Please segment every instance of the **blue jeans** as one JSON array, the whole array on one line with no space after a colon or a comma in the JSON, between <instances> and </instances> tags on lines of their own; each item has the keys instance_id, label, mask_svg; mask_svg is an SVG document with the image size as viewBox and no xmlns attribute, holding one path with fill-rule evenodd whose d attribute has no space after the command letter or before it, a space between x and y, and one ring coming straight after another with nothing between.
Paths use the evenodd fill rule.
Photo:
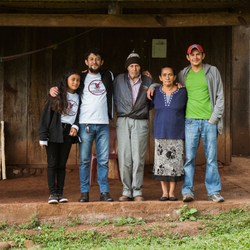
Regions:
<instances>
[{"instance_id":1,"label":"blue jeans","mask_svg":"<svg viewBox=\"0 0 250 250\"><path fill-rule=\"evenodd\" d=\"M85 192L89 192L90 164L90 160L92 149L93 141L95 140L96 147L97 163L97 180L100 187L100 191L101 193L105 192L109 192L108 178L108 174L109 168L108 169L109 153L109 124L88 124L89 130L88 134L85 129L85 124L80 124L80 136L83 142L79 144L80 156L80 165L79 169L80 179L80 185L81 193Z\"/></svg>"},{"instance_id":2,"label":"blue jeans","mask_svg":"<svg viewBox=\"0 0 250 250\"><path fill-rule=\"evenodd\" d=\"M182 188L182 192L183 196L186 193L194 194L193 180L195 168L195 161L200 141L200 137L201 135L204 147L206 161L206 170L205 183L208 195L209 197L213 194L219 194L221 187L220 177L219 175L217 163L217 125L209 123L208 120L204 120L185 118L185 161L184 170L185 174L184 181Z\"/></svg>"}]
</instances>

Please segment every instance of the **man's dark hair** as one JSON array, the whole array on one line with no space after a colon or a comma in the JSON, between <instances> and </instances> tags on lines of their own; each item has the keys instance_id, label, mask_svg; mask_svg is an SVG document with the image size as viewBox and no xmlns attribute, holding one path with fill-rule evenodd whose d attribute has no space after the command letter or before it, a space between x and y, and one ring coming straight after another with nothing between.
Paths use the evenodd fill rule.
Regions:
<instances>
[{"instance_id":1,"label":"man's dark hair","mask_svg":"<svg viewBox=\"0 0 250 250\"><path fill-rule=\"evenodd\" d=\"M88 50L85 54L85 57L84 55L85 60L88 60L89 55L92 53L97 56L98 54L101 58L101 60L103 60L103 56L101 50L98 48L92 48Z\"/></svg>"},{"instance_id":2,"label":"man's dark hair","mask_svg":"<svg viewBox=\"0 0 250 250\"><path fill-rule=\"evenodd\" d=\"M174 75L177 75L175 73L175 69L171 66L167 65L163 65L165 66L161 67L159 74L161 76L162 71L164 68L168 68L172 69Z\"/></svg>"}]
</instances>

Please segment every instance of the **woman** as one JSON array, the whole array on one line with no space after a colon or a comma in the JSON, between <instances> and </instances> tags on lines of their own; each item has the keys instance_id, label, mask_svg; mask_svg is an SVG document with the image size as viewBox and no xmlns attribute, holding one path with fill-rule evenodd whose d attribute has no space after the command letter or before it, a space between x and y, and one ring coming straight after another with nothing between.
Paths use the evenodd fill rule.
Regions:
<instances>
[{"instance_id":1,"label":"woman","mask_svg":"<svg viewBox=\"0 0 250 250\"><path fill-rule=\"evenodd\" d=\"M152 178L161 181L161 185L163 193L161 198L158 200L163 201L169 200L174 201L178 200L175 196L175 191L176 183L184 180L183 162L185 130L185 111L187 99L187 93L185 88L178 88L174 83L176 77L174 69L168 65L161 68L159 78L162 83L160 87L156 88L154 94L152 101L152 105L155 109L154 127L155 149L155 159Z\"/></svg>"}]
</instances>

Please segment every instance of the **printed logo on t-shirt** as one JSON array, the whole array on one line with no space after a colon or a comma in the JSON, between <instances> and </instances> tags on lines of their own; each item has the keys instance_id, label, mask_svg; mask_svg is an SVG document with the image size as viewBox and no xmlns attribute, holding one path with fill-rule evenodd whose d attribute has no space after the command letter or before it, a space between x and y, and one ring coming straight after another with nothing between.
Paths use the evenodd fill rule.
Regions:
<instances>
[{"instance_id":1,"label":"printed logo on t-shirt","mask_svg":"<svg viewBox=\"0 0 250 250\"><path fill-rule=\"evenodd\" d=\"M88 89L90 92L91 93L94 95L103 95L106 91L105 87L102 82L101 80L95 80L91 81L88 87Z\"/></svg>"},{"instance_id":2,"label":"printed logo on t-shirt","mask_svg":"<svg viewBox=\"0 0 250 250\"><path fill-rule=\"evenodd\" d=\"M68 116L75 116L77 112L78 108L78 104L74 101L72 100L68 100L68 105L67 112Z\"/></svg>"}]
</instances>

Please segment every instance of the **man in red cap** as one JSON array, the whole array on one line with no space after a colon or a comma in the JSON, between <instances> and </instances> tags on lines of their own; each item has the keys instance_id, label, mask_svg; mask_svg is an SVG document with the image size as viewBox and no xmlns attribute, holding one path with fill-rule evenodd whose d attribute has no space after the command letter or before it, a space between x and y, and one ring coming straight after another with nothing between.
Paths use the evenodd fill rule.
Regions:
<instances>
[{"instance_id":1,"label":"man in red cap","mask_svg":"<svg viewBox=\"0 0 250 250\"><path fill-rule=\"evenodd\" d=\"M205 183L208 195L208 200L211 200L215 202L220 202L224 201L223 197L220 195L221 185L217 162L217 135L222 133L223 124L222 117L224 109L224 101L223 86L220 74L217 68L208 64L203 64L202 62L205 57L205 54L202 47L197 44L193 44L188 48L186 57L190 64L190 65L182 70L178 75L178 80L187 87L188 99L186 110L185 131L185 166L184 164L185 178L182 188L183 202L192 201L194 198L194 194L193 179L195 167L195 162L197 151L200 141L200 137L202 137L206 159L206 172Z\"/></svg>"},{"instance_id":2,"label":"man in red cap","mask_svg":"<svg viewBox=\"0 0 250 250\"><path fill-rule=\"evenodd\" d=\"M223 197L220 195L221 185L217 162L217 135L222 133L223 124L222 117L224 109L224 101L223 86L220 74L217 68L208 64L203 64L202 62L205 57L204 49L198 44L193 44L188 48L186 58L191 63L178 74L178 81L186 87L188 95L188 100L186 109L185 130L185 163L184 167L185 175L184 182L182 188L183 202L194 201L194 193L193 180L195 168L195 161L200 141L200 137L202 137L206 159L206 172L205 183L208 195L208 200L211 200L215 202L220 202L224 201ZM148 98L153 94L148 90Z\"/></svg>"}]
</instances>

